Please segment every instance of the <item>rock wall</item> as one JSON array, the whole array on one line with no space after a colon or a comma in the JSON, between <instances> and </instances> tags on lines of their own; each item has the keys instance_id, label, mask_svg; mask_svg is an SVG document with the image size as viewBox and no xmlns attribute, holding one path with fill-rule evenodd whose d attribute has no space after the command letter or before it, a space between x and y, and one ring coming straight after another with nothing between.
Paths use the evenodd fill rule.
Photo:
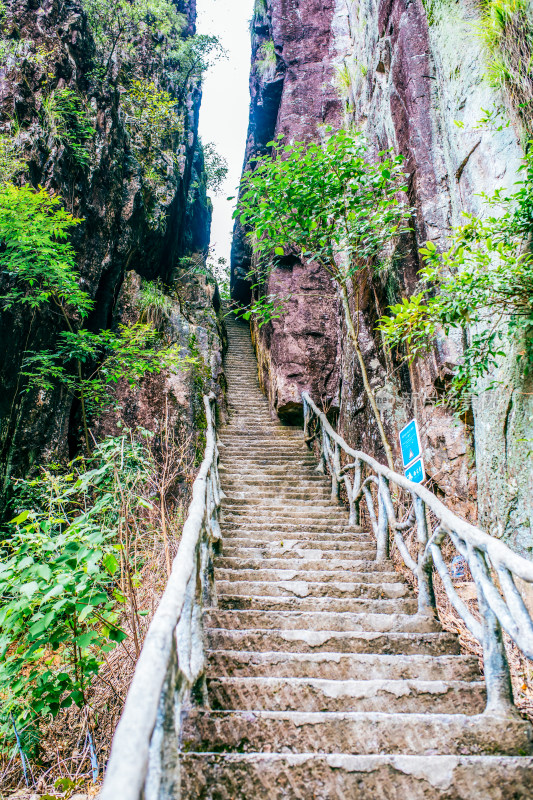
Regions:
<instances>
[{"instance_id":1,"label":"rock wall","mask_svg":"<svg viewBox=\"0 0 533 800\"><path fill-rule=\"evenodd\" d=\"M135 294L141 279L160 280L181 299L174 309L168 335L183 344L185 355L191 334L208 368L207 383L218 385L223 330L216 314L219 307L218 292L202 279L192 279L185 268L177 268L180 257L198 253L201 260L209 243L211 211L206 189L203 157L197 134L201 92L198 81L190 81L183 96L157 56L158 37L140 38L135 45L136 73L169 93L178 102L184 128L169 146L171 153L157 152L151 176L147 177L127 124L113 63L109 80L99 79L95 66L95 46L82 3L71 0L7 0L1 29L4 42L22 41L28 57L12 59L0 66L0 133L10 130L15 117L18 125L17 137L29 170L20 178L62 195L68 212L83 220L72 236L83 289L95 300L87 326L94 331L115 326L123 317L125 302ZM33 464L74 455L80 442L80 416L77 401L60 386L49 392L25 393L20 372L25 353L52 347L58 331L57 317L50 308L32 316L23 308L12 312L3 311L0 320L0 340L4 345L0 354L0 462L3 491L13 476L25 474ZM52 136L44 123L45 104L52 92L68 88L81 97L95 135L88 146L89 162L85 169L74 169L63 144ZM130 397L130 405L159 407L162 394L169 391L176 406L191 407L192 379L161 376L157 379L146 379L136 400ZM195 28L195 0L177 0L176 7L186 17L182 37L193 35ZM129 413L130 421L146 424L150 415Z\"/></svg>"},{"instance_id":2,"label":"rock wall","mask_svg":"<svg viewBox=\"0 0 533 800\"><path fill-rule=\"evenodd\" d=\"M336 95L333 64L324 55L329 52L334 6L333 0L295 4L288 2L268 4L268 12L256 11L252 21L252 70L250 82L251 100L250 123L246 147L245 166L259 153L265 152L267 143L280 131L293 140L316 136L320 124L340 125L341 109ZM290 295L286 312L279 320L254 333L260 366L260 379L274 409L288 422L301 416L301 390L307 388L328 406L337 403L339 379L337 296L328 276L316 267L305 267L287 258L285 266L273 275L271 289L282 295ZM245 303L249 297L249 283L246 278L252 264L252 257L239 224L234 231L231 286L233 298ZM265 51L273 42L276 64L264 66Z\"/></svg>"},{"instance_id":3,"label":"rock wall","mask_svg":"<svg viewBox=\"0 0 533 800\"><path fill-rule=\"evenodd\" d=\"M266 14L255 16L251 85L252 102L245 168L267 142L257 136L256 118L267 107L263 99L275 84L279 103L268 124L270 133L284 132L291 140L315 139L324 123L336 126L351 124L362 130L375 150L391 147L404 155L409 182L409 199L414 209L414 233L399 244L393 276L364 288L364 302L360 318L364 338L363 349L388 435L395 446L397 469L401 464L397 447L399 429L414 415L422 434L426 470L433 487L456 510L474 520L479 508L479 522L523 552L532 552L531 446L533 415L531 387L520 382L513 351L501 364L499 389L483 393L473 406L473 419L458 422L437 401L453 365L461 358L462 337L441 337L430 355L408 368L393 361L375 329L375 321L391 302L410 293L417 282L418 249L428 238L444 248L452 226L459 223L461 210L479 212L482 192L491 192L498 186L510 188L517 179L522 152L517 127L504 109L504 98L486 81L484 54L474 30L480 7L470 1L433 0L429 14L420 0L302 0L298 3L269 0ZM384 460L375 424L368 406L354 355L345 333L332 286L308 300L303 293L291 303L287 316L253 332L261 366L261 378L275 411L297 410L298 398L305 387L335 412L340 430L350 443ZM232 266L234 297L245 298L244 275L252 262L244 243L244 233L237 224ZM297 294L296 286L315 280L310 269L300 266L273 274L269 289L285 285ZM277 74L261 74L261 40L272 38L277 56ZM321 340L303 337L298 333L310 318L321 331ZM488 109L493 115L500 109L496 123L482 123ZM341 71L351 79L341 81Z\"/></svg>"}]
</instances>

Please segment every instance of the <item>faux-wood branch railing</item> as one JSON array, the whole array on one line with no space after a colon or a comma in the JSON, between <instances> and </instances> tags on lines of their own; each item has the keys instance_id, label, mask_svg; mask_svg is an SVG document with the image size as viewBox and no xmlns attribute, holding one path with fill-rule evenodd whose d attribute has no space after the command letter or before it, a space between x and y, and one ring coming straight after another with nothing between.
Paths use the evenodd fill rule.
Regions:
<instances>
[{"instance_id":1,"label":"faux-wood branch railing","mask_svg":"<svg viewBox=\"0 0 533 800\"><path fill-rule=\"evenodd\" d=\"M207 423L205 456L192 488L192 499L179 546L165 590L148 630L127 697L124 709L115 734L100 800L158 800L162 797L177 797L179 782L178 766L175 762L178 753L182 708L202 680L205 668L205 652L202 619L204 604L214 600L213 559L215 548L221 537L218 518L221 496L218 467L214 406L215 396L211 394L204 401Z\"/></svg>"},{"instance_id":2,"label":"faux-wood branch railing","mask_svg":"<svg viewBox=\"0 0 533 800\"><path fill-rule=\"evenodd\" d=\"M364 497L377 545L376 561L385 561L389 556L389 544L392 537L404 562L414 575L418 586L418 614L421 624L426 620L431 627L437 616L433 582L433 569L437 571L451 603L469 630L482 646L487 694L486 713L507 715L514 711L510 674L502 634L502 627L526 657L533 658L533 622L515 582L516 577L533 584L533 563L515 553L502 542L455 515L428 489L391 470L366 454L351 448L336 432L308 394L304 391L302 395L304 410L304 434L309 447L315 439L319 447L320 457L319 470L331 473L333 499L339 500L341 483L345 486L349 507L349 525L358 526L360 522L360 505ZM442 553L442 546L446 538L450 540L457 551L467 563L476 587L480 621L473 615L456 591ZM389 484L408 492L412 498L413 507L407 520L398 522ZM417 534L418 554L416 559L411 556L402 533L415 525ZM431 511L438 522L434 530L429 530L427 508ZM343 465L341 453L348 457L349 463ZM374 498L375 494L377 501L377 514Z\"/></svg>"}]
</instances>

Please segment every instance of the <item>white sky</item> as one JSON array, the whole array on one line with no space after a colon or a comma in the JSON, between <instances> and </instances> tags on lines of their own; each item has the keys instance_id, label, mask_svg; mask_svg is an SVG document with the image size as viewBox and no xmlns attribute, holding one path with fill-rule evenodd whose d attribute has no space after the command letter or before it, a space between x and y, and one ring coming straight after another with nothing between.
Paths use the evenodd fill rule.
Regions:
<instances>
[{"instance_id":1,"label":"white sky","mask_svg":"<svg viewBox=\"0 0 533 800\"><path fill-rule=\"evenodd\" d=\"M249 96L248 85L251 53L249 24L253 8L253 0L197 0L198 19L197 24L198 33L217 35L229 56L215 64L209 71L204 81L199 128L203 143L213 142L218 152L228 160L228 177L220 194L211 198L214 206L211 242L217 258L221 256L229 261L233 223L232 218L234 203L228 202L226 198L236 194L235 190L241 175L248 124Z\"/></svg>"}]
</instances>

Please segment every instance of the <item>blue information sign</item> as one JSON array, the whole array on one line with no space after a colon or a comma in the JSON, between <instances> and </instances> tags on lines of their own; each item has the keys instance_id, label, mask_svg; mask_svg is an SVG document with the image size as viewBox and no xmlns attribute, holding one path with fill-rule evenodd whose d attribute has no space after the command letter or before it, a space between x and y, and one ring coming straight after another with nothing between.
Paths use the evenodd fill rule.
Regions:
<instances>
[{"instance_id":1,"label":"blue information sign","mask_svg":"<svg viewBox=\"0 0 533 800\"><path fill-rule=\"evenodd\" d=\"M421 456L421 452L420 441L416 421L414 419L406 425L399 434L403 465L406 467Z\"/></svg>"},{"instance_id":2,"label":"blue information sign","mask_svg":"<svg viewBox=\"0 0 533 800\"><path fill-rule=\"evenodd\" d=\"M410 480L416 483L423 483L425 476L423 462L421 458L412 463L406 470L405 474L408 480Z\"/></svg>"}]
</instances>

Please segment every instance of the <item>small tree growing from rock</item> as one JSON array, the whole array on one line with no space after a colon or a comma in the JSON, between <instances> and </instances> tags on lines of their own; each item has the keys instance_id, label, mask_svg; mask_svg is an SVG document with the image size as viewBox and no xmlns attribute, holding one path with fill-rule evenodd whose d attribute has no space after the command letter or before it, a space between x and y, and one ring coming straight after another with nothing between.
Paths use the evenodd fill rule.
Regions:
<instances>
[{"instance_id":1,"label":"small tree growing from rock","mask_svg":"<svg viewBox=\"0 0 533 800\"><path fill-rule=\"evenodd\" d=\"M256 160L255 167L244 176L236 215L247 229L256 259L251 277L257 296L244 312L245 317L256 316L261 324L279 315L280 301L267 293L268 278L280 258L292 253L304 262L315 262L321 265L339 289L347 330L358 360L365 390L375 418L389 467L393 469L393 455L380 415L374 391L370 384L360 338L360 301L362 288L373 271L381 269L390 257L393 242L399 234L407 230L407 218L411 210L401 199L406 187L401 158L388 150L380 152L372 161L362 134L340 130L323 142L285 144L281 135L271 144L272 153Z\"/></svg>"}]
</instances>

